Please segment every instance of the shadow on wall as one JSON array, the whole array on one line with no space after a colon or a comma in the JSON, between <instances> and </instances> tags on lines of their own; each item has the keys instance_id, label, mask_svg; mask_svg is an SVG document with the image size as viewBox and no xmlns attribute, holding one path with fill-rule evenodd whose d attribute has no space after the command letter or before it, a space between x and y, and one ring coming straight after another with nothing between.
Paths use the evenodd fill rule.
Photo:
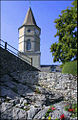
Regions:
<instances>
[{"instance_id":1,"label":"shadow on wall","mask_svg":"<svg viewBox=\"0 0 78 120\"><path fill-rule=\"evenodd\" d=\"M6 97L7 96L13 98L15 98L17 96L23 95L23 93L28 92L26 91L31 92L32 92L32 91L28 85L27 83L32 84L33 84L35 80L35 76L33 74L32 76L32 71L38 73L39 70L36 68L23 61L19 58L14 55L6 50L0 47L0 89L1 93L0 96ZM36 78L36 82L37 84L37 80Z\"/></svg>"},{"instance_id":2,"label":"shadow on wall","mask_svg":"<svg viewBox=\"0 0 78 120\"><path fill-rule=\"evenodd\" d=\"M19 58L6 50L0 47L0 76L4 75L4 74L13 72L18 71L18 72L29 71L40 71L38 69L30 65Z\"/></svg>"}]
</instances>

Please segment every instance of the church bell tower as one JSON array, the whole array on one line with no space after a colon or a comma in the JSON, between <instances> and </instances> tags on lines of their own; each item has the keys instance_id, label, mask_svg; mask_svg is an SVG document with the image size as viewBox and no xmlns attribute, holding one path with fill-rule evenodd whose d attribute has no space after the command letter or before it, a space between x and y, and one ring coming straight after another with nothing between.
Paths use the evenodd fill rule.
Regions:
<instances>
[{"instance_id":1,"label":"church bell tower","mask_svg":"<svg viewBox=\"0 0 78 120\"><path fill-rule=\"evenodd\" d=\"M38 27L34 18L33 12L32 11L30 7L27 13L22 26L18 29L19 33L19 50L22 54L20 55L23 56L25 59L26 56L30 56L28 57L32 58L32 66L36 67L37 68L41 67L40 66L40 54L41 56L40 49L40 37L41 29Z\"/></svg>"}]
</instances>

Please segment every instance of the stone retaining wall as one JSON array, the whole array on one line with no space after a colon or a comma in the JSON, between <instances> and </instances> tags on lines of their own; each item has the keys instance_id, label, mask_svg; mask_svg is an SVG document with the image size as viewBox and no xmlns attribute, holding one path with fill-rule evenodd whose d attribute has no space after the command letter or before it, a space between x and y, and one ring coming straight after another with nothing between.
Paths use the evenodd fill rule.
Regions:
<instances>
[{"instance_id":1,"label":"stone retaining wall","mask_svg":"<svg viewBox=\"0 0 78 120\"><path fill-rule=\"evenodd\" d=\"M7 73L10 73L16 71L37 71L39 70L34 67L25 62L11 53L4 49L0 47L0 75Z\"/></svg>"}]
</instances>

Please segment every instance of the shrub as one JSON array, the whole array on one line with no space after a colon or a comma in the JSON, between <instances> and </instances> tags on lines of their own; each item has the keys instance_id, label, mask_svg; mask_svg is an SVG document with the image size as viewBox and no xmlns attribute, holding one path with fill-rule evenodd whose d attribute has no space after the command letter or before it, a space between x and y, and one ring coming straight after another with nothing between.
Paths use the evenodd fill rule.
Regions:
<instances>
[{"instance_id":1,"label":"shrub","mask_svg":"<svg viewBox=\"0 0 78 120\"><path fill-rule=\"evenodd\" d=\"M41 94L41 93L38 87L37 89L36 87L35 91L36 93Z\"/></svg>"},{"instance_id":2,"label":"shrub","mask_svg":"<svg viewBox=\"0 0 78 120\"><path fill-rule=\"evenodd\" d=\"M69 62L68 62L64 64L62 71L62 73L66 73L74 75L77 75L77 60Z\"/></svg>"},{"instance_id":3,"label":"shrub","mask_svg":"<svg viewBox=\"0 0 78 120\"><path fill-rule=\"evenodd\" d=\"M71 104L73 105L69 105L65 106L65 110L71 113L71 117L73 118L77 117L77 104Z\"/></svg>"},{"instance_id":4,"label":"shrub","mask_svg":"<svg viewBox=\"0 0 78 120\"><path fill-rule=\"evenodd\" d=\"M24 106L28 106L28 103L24 103Z\"/></svg>"}]
</instances>

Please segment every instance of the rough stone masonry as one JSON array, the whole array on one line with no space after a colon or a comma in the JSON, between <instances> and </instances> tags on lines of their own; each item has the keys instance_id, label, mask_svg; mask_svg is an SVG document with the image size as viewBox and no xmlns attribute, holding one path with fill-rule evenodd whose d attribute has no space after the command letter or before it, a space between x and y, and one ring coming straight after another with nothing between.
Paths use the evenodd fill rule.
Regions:
<instances>
[{"instance_id":1,"label":"rough stone masonry","mask_svg":"<svg viewBox=\"0 0 78 120\"><path fill-rule=\"evenodd\" d=\"M54 73L41 72L36 69L37 68L32 67L13 55L7 51L0 49L3 51L0 51L1 61L2 64L0 64L1 69L0 78L0 111L1 115L0 118L1 120L6 119L11 120L9 119L15 120L20 119L27 120L31 119L32 120L39 119L43 119L46 113L50 106L51 105L55 105L57 109L54 112L50 113L53 118L53 119L60 118L60 115L63 114L65 115L66 119L72 120L71 115L71 113L67 112L64 110L64 106L68 103L77 103L77 76L74 76L70 74L64 74L56 72ZM75 120L77 120L77 118L72 118ZM10 59L7 58L9 57Z\"/></svg>"}]
</instances>

